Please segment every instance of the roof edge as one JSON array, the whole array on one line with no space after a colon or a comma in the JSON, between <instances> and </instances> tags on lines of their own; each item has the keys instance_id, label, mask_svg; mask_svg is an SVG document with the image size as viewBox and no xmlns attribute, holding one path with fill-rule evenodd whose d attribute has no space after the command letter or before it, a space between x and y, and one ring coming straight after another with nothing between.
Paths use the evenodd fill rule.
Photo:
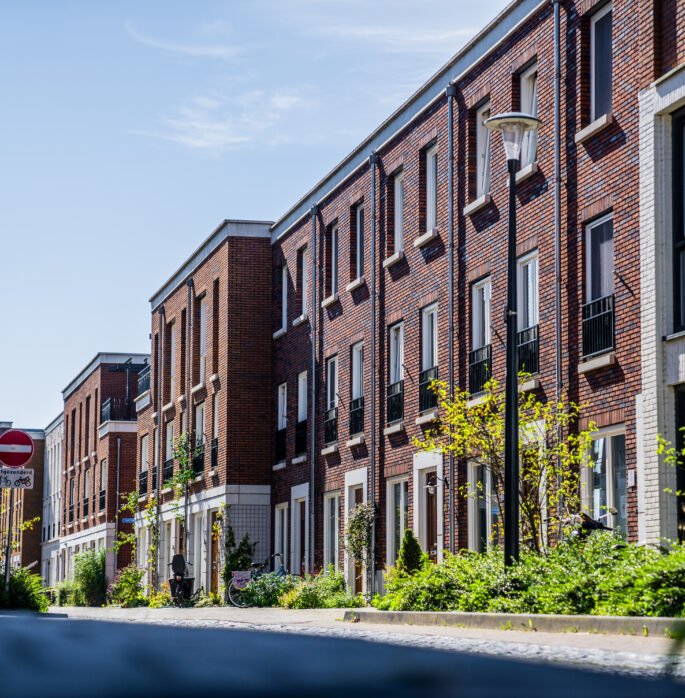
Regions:
<instances>
[{"instance_id":1,"label":"roof edge","mask_svg":"<svg viewBox=\"0 0 685 698\"><path fill-rule=\"evenodd\" d=\"M129 359L150 361L150 353L130 352L132 353L118 352L98 352L93 358L62 391L62 395L64 400L77 389L80 385L99 365L107 363L124 363L118 360L124 358Z\"/></svg>"}]
</instances>

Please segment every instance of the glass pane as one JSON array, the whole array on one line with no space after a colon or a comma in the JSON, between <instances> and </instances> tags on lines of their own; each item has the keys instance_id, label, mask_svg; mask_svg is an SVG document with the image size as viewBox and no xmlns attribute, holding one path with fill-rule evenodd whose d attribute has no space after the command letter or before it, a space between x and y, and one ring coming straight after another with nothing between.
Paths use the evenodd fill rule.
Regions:
<instances>
[{"instance_id":1,"label":"glass pane","mask_svg":"<svg viewBox=\"0 0 685 698\"><path fill-rule=\"evenodd\" d=\"M392 564L396 562L401 543L403 531L402 530L402 526L401 491L402 483L397 483L392 485L393 529L394 542L393 549L393 557Z\"/></svg>"},{"instance_id":2,"label":"glass pane","mask_svg":"<svg viewBox=\"0 0 685 698\"><path fill-rule=\"evenodd\" d=\"M614 518L614 527L621 536L625 538L627 534L627 507L625 441L625 435L622 434L612 437L612 458L614 485L614 505L618 511Z\"/></svg>"},{"instance_id":3,"label":"glass pane","mask_svg":"<svg viewBox=\"0 0 685 698\"><path fill-rule=\"evenodd\" d=\"M590 296L587 302L613 294L614 289L613 276L613 220L608 220L590 229L590 248L589 252L590 258L590 282L589 286Z\"/></svg>"},{"instance_id":4,"label":"glass pane","mask_svg":"<svg viewBox=\"0 0 685 698\"><path fill-rule=\"evenodd\" d=\"M606 513L607 508L606 467L606 439L594 439L591 449L592 469L592 499L590 515L595 520Z\"/></svg>"},{"instance_id":5,"label":"glass pane","mask_svg":"<svg viewBox=\"0 0 685 698\"><path fill-rule=\"evenodd\" d=\"M501 529L498 491L498 482L496 476L490 472L490 490L489 495L490 517L490 543L491 547L498 547L500 544L500 533Z\"/></svg>"},{"instance_id":6,"label":"glass pane","mask_svg":"<svg viewBox=\"0 0 685 698\"><path fill-rule=\"evenodd\" d=\"M486 552L488 545L487 506L486 485L485 468L479 467L476 493L477 509L477 529L478 533L477 544L477 550L480 552Z\"/></svg>"},{"instance_id":7,"label":"glass pane","mask_svg":"<svg viewBox=\"0 0 685 698\"><path fill-rule=\"evenodd\" d=\"M612 73L612 12L609 12L594 23L594 72L593 76L594 88L594 109L593 120L612 111L611 77Z\"/></svg>"}]
</instances>

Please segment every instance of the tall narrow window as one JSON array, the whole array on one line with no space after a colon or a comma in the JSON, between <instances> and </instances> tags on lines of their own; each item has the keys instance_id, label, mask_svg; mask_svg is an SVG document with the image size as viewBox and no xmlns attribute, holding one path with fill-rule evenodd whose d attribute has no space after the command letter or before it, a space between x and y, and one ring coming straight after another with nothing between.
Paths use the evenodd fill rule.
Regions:
<instances>
[{"instance_id":1,"label":"tall narrow window","mask_svg":"<svg viewBox=\"0 0 685 698\"><path fill-rule=\"evenodd\" d=\"M86 500L89 498L90 492L90 471L86 471L84 477L84 497Z\"/></svg>"},{"instance_id":2,"label":"tall narrow window","mask_svg":"<svg viewBox=\"0 0 685 698\"><path fill-rule=\"evenodd\" d=\"M609 526L619 531L620 535L627 537L627 508L625 438L625 433L621 431L617 433L607 433L597 436L593 440L590 452L590 461L592 466L588 491L590 496L587 505L590 516L596 520L600 518ZM614 506L618 513L612 513Z\"/></svg>"},{"instance_id":3,"label":"tall narrow window","mask_svg":"<svg viewBox=\"0 0 685 698\"><path fill-rule=\"evenodd\" d=\"M309 254L308 247L304 245L301 255L301 287L300 291L301 295L301 315L306 316L308 312L309 286Z\"/></svg>"},{"instance_id":4,"label":"tall narrow window","mask_svg":"<svg viewBox=\"0 0 685 698\"><path fill-rule=\"evenodd\" d=\"M331 566L335 572L339 572L339 554L340 550L339 541L341 496L339 492L324 495L324 560L325 572Z\"/></svg>"},{"instance_id":5,"label":"tall narrow window","mask_svg":"<svg viewBox=\"0 0 685 698\"><path fill-rule=\"evenodd\" d=\"M90 452L90 404L91 398L88 396L85 403L85 451L86 457Z\"/></svg>"},{"instance_id":6,"label":"tall narrow window","mask_svg":"<svg viewBox=\"0 0 685 698\"><path fill-rule=\"evenodd\" d=\"M610 215L588 225L586 231L586 299L588 303L613 294L614 289L613 260L613 219Z\"/></svg>"},{"instance_id":7,"label":"tall narrow window","mask_svg":"<svg viewBox=\"0 0 685 698\"><path fill-rule=\"evenodd\" d=\"M107 460L105 459L101 461L100 468L100 487L101 493L105 491L107 487Z\"/></svg>"},{"instance_id":8,"label":"tall narrow window","mask_svg":"<svg viewBox=\"0 0 685 698\"><path fill-rule=\"evenodd\" d=\"M307 420L307 371L303 371L298 376L298 422L302 422Z\"/></svg>"},{"instance_id":9,"label":"tall narrow window","mask_svg":"<svg viewBox=\"0 0 685 698\"><path fill-rule=\"evenodd\" d=\"M201 297L199 303L199 357L200 361L199 368L199 382L204 384L206 376L206 361L207 339L207 309L206 296Z\"/></svg>"},{"instance_id":10,"label":"tall narrow window","mask_svg":"<svg viewBox=\"0 0 685 698\"><path fill-rule=\"evenodd\" d=\"M288 316L288 309L287 305L288 299L288 269L287 264L283 264L281 268L281 328L283 329L287 328Z\"/></svg>"},{"instance_id":11,"label":"tall narrow window","mask_svg":"<svg viewBox=\"0 0 685 698\"><path fill-rule=\"evenodd\" d=\"M165 428L165 461L168 462L173 460L173 455L174 445L173 441L174 437L173 421L167 421Z\"/></svg>"},{"instance_id":12,"label":"tall narrow window","mask_svg":"<svg viewBox=\"0 0 685 698\"><path fill-rule=\"evenodd\" d=\"M335 356L328 359L327 366L327 404L329 410L338 406L338 357Z\"/></svg>"},{"instance_id":13,"label":"tall narrow window","mask_svg":"<svg viewBox=\"0 0 685 698\"><path fill-rule=\"evenodd\" d=\"M426 226L426 230L429 231L437 227L437 143L426 150L425 155L426 198L426 210L425 214Z\"/></svg>"},{"instance_id":14,"label":"tall narrow window","mask_svg":"<svg viewBox=\"0 0 685 698\"><path fill-rule=\"evenodd\" d=\"M678 112L673 118L672 126L673 136L673 180L673 272L674 276L673 289L674 326L676 332L685 329L685 109ZM682 514L685 520L685 509Z\"/></svg>"},{"instance_id":15,"label":"tall narrow window","mask_svg":"<svg viewBox=\"0 0 685 698\"><path fill-rule=\"evenodd\" d=\"M403 537L405 531L408 527L408 514L409 510L408 499L408 479L404 478L388 482L388 557L387 561L388 565L395 565Z\"/></svg>"},{"instance_id":16,"label":"tall narrow window","mask_svg":"<svg viewBox=\"0 0 685 698\"><path fill-rule=\"evenodd\" d=\"M610 3L591 18L591 122L604 115L612 112L612 7Z\"/></svg>"},{"instance_id":17,"label":"tall narrow window","mask_svg":"<svg viewBox=\"0 0 685 698\"><path fill-rule=\"evenodd\" d=\"M485 126L485 122L490 116L490 102L479 109L476 114L476 197L478 198L490 192L490 137L491 131Z\"/></svg>"},{"instance_id":18,"label":"tall narrow window","mask_svg":"<svg viewBox=\"0 0 685 698\"><path fill-rule=\"evenodd\" d=\"M195 442L196 446L202 446L205 442L205 405L203 401L195 407Z\"/></svg>"},{"instance_id":19,"label":"tall narrow window","mask_svg":"<svg viewBox=\"0 0 685 698\"><path fill-rule=\"evenodd\" d=\"M278 402L277 427L279 431L286 428L287 422L287 383L283 383L278 386Z\"/></svg>"},{"instance_id":20,"label":"tall narrow window","mask_svg":"<svg viewBox=\"0 0 685 698\"><path fill-rule=\"evenodd\" d=\"M354 209L355 223L355 256L354 260L355 266L355 278L361 278L364 274L364 206L360 204Z\"/></svg>"},{"instance_id":21,"label":"tall narrow window","mask_svg":"<svg viewBox=\"0 0 685 698\"><path fill-rule=\"evenodd\" d=\"M538 106L538 68L536 63L520 75L520 85L521 111L530 115L537 116ZM523 168L536 161L537 153L537 132L534 130L525 132L523 140L520 163L520 167Z\"/></svg>"},{"instance_id":22,"label":"tall narrow window","mask_svg":"<svg viewBox=\"0 0 685 698\"><path fill-rule=\"evenodd\" d=\"M174 321L169 326L169 397L170 401L173 401L175 397L176 373L176 326Z\"/></svg>"},{"instance_id":23,"label":"tall narrow window","mask_svg":"<svg viewBox=\"0 0 685 698\"><path fill-rule=\"evenodd\" d=\"M403 323L398 323L390 327L389 334L390 355L389 360L389 383L393 384L403 380L404 361L403 350Z\"/></svg>"},{"instance_id":24,"label":"tall narrow window","mask_svg":"<svg viewBox=\"0 0 685 698\"><path fill-rule=\"evenodd\" d=\"M286 569L288 564L288 504L284 503L275 506L275 534L274 538L275 570L282 564Z\"/></svg>"},{"instance_id":25,"label":"tall narrow window","mask_svg":"<svg viewBox=\"0 0 685 698\"><path fill-rule=\"evenodd\" d=\"M501 528L497 479L491 469L476 463L468 463L468 489L469 493L468 510L468 539L469 549L479 552L484 552L498 545L500 540Z\"/></svg>"},{"instance_id":26,"label":"tall narrow window","mask_svg":"<svg viewBox=\"0 0 685 698\"><path fill-rule=\"evenodd\" d=\"M518 262L518 330L520 331L534 326L538 324L538 256L536 251L522 258Z\"/></svg>"},{"instance_id":27,"label":"tall narrow window","mask_svg":"<svg viewBox=\"0 0 685 698\"><path fill-rule=\"evenodd\" d=\"M328 289L330 295L334 295L338 293L338 268L339 264L338 249L338 226L336 222L331 228L329 237L330 247L330 252L328 256L328 261L330 265Z\"/></svg>"},{"instance_id":28,"label":"tall narrow window","mask_svg":"<svg viewBox=\"0 0 685 698\"><path fill-rule=\"evenodd\" d=\"M364 358L364 345L362 341L352 346L352 400L362 397L364 392L363 388Z\"/></svg>"},{"instance_id":29,"label":"tall narrow window","mask_svg":"<svg viewBox=\"0 0 685 698\"><path fill-rule=\"evenodd\" d=\"M490 344L490 309L491 287L490 278L473 285L472 291L472 349L475 350Z\"/></svg>"},{"instance_id":30,"label":"tall narrow window","mask_svg":"<svg viewBox=\"0 0 685 698\"><path fill-rule=\"evenodd\" d=\"M404 200L404 173L401 172L393 178L393 237L394 247L393 252L398 253L404 249L403 222Z\"/></svg>"},{"instance_id":31,"label":"tall narrow window","mask_svg":"<svg viewBox=\"0 0 685 698\"><path fill-rule=\"evenodd\" d=\"M219 305L220 301L219 286L219 279L215 279L213 283L212 302L212 373L217 374L219 369L218 365L219 351ZM183 337L181 337L181 342L183 342Z\"/></svg>"},{"instance_id":32,"label":"tall narrow window","mask_svg":"<svg viewBox=\"0 0 685 698\"><path fill-rule=\"evenodd\" d=\"M212 438L214 439L218 438L219 426L218 399L218 393L214 392L212 400Z\"/></svg>"},{"instance_id":33,"label":"tall narrow window","mask_svg":"<svg viewBox=\"0 0 685 698\"><path fill-rule=\"evenodd\" d=\"M425 308L422 312L422 370L425 371L438 365L438 344L437 321L437 304Z\"/></svg>"},{"instance_id":34,"label":"tall narrow window","mask_svg":"<svg viewBox=\"0 0 685 698\"><path fill-rule=\"evenodd\" d=\"M140 445L140 449L141 473L147 473L149 466L148 435L141 436Z\"/></svg>"}]
</instances>

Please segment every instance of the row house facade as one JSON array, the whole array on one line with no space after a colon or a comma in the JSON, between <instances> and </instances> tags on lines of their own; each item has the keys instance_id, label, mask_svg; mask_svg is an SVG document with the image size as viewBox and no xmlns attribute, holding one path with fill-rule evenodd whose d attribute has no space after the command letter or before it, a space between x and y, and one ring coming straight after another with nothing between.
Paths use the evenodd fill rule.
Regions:
<instances>
[{"instance_id":1,"label":"row house facade","mask_svg":"<svg viewBox=\"0 0 685 698\"><path fill-rule=\"evenodd\" d=\"M64 389L63 434L61 476L61 509L57 514L61 525L57 576L61 579L73 578L74 555L87 549L106 550L106 576L112 580L116 568L129 563L130 552L124 548L117 555L114 544L120 531L126 533L132 530L131 524L122 522L118 514L123 502L123 495L133 490L136 476L136 461L137 427L135 401L138 385L138 376L149 368L149 354L101 353L97 354Z\"/></svg>"},{"instance_id":2,"label":"row house facade","mask_svg":"<svg viewBox=\"0 0 685 698\"><path fill-rule=\"evenodd\" d=\"M43 500L41 526L41 575L46 586L53 586L61 580L60 551L60 546L62 503L62 475L63 467L62 458L64 435L63 425L65 416L61 412L45 429L45 450L44 455Z\"/></svg>"}]
</instances>

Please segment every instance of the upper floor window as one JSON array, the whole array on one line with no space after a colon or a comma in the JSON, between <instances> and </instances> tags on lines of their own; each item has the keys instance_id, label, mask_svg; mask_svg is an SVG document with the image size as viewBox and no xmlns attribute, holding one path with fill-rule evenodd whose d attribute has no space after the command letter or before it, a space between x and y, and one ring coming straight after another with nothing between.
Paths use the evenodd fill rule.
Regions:
<instances>
[{"instance_id":1,"label":"upper floor window","mask_svg":"<svg viewBox=\"0 0 685 698\"><path fill-rule=\"evenodd\" d=\"M593 15L591 21L591 121L612 112L612 5L610 4Z\"/></svg>"},{"instance_id":2,"label":"upper floor window","mask_svg":"<svg viewBox=\"0 0 685 698\"><path fill-rule=\"evenodd\" d=\"M287 383L283 383L278 386L278 402L277 423L277 427L279 431L286 428L287 422Z\"/></svg>"},{"instance_id":3,"label":"upper floor window","mask_svg":"<svg viewBox=\"0 0 685 698\"><path fill-rule=\"evenodd\" d=\"M299 423L307 420L307 371L302 371L298 376L298 412L297 417Z\"/></svg>"},{"instance_id":4,"label":"upper floor window","mask_svg":"<svg viewBox=\"0 0 685 698\"><path fill-rule=\"evenodd\" d=\"M403 250L404 246L403 239L403 220L404 198L404 173L401 172L393 178L393 237L394 247L393 252L396 253Z\"/></svg>"},{"instance_id":5,"label":"upper floor window","mask_svg":"<svg viewBox=\"0 0 685 698\"><path fill-rule=\"evenodd\" d=\"M539 321L538 298L538 255L536 251L519 259L518 265L518 330L520 331L537 325Z\"/></svg>"},{"instance_id":6,"label":"upper floor window","mask_svg":"<svg viewBox=\"0 0 685 698\"><path fill-rule=\"evenodd\" d=\"M538 108L538 68L537 63L523 72L520 77L520 91L521 111L530 115L537 116ZM522 145L520 167L523 168L536 161L537 155L537 131L532 130L525 133Z\"/></svg>"},{"instance_id":7,"label":"upper floor window","mask_svg":"<svg viewBox=\"0 0 685 698\"><path fill-rule=\"evenodd\" d=\"M364 212L365 210L363 204L359 204L353 210L353 218L352 247L353 251L351 275L353 280L364 276Z\"/></svg>"},{"instance_id":8,"label":"upper floor window","mask_svg":"<svg viewBox=\"0 0 685 698\"><path fill-rule=\"evenodd\" d=\"M389 383L393 384L403 380L404 361L403 350L403 333L404 328L403 323L398 323L390 327L389 334L389 346L390 350L389 365Z\"/></svg>"},{"instance_id":9,"label":"upper floor window","mask_svg":"<svg viewBox=\"0 0 685 698\"><path fill-rule=\"evenodd\" d=\"M175 396L176 372L176 328L175 321L169 324L168 334L169 332L169 396L171 402Z\"/></svg>"},{"instance_id":10,"label":"upper floor window","mask_svg":"<svg viewBox=\"0 0 685 698\"><path fill-rule=\"evenodd\" d=\"M490 104L489 102L477 110L476 115L476 199L490 192L490 139L491 131L485 126L485 122L490 116Z\"/></svg>"},{"instance_id":11,"label":"upper floor window","mask_svg":"<svg viewBox=\"0 0 685 698\"><path fill-rule=\"evenodd\" d=\"M364 390L363 382L364 364L364 346L363 342L358 342L352 346L352 394L351 396L353 400L357 399L363 396Z\"/></svg>"},{"instance_id":12,"label":"upper floor window","mask_svg":"<svg viewBox=\"0 0 685 698\"><path fill-rule=\"evenodd\" d=\"M612 295L614 290L613 259L613 221L612 214L608 215L589 224L586 229L586 303Z\"/></svg>"},{"instance_id":13,"label":"upper floor window","mask_svg":"<svg viewBox=\"0 0 685 698\"><path fill-rule=\"evenodd\" d=\"M284 263L281 268L281 328L283 329L287 328L288 316L288 269L287 264Z\"/></svg>"},{"instance_id":14,"label":"upper floor window","mask_svg":"<svg viewBox=\"0 0 685 698\"><path fill-rule=\"evenodd\" d=\"M141 437L140 445L141 463L141 472L147 472L149 467L148 434Z\"/></svg>"},{"instance_id":15,"label":"upper floor window","mask_svg":"<svg viewBox=\"0 0 685 698\"><path fill-rule=\"evenodd\" d=\"M327 395L327 409L332 409L338 406L338 356L333 356L327 360L327 383L326 387Z\"/></svg>"},{"instance_id":16,"label":"upper floor window","mask_svg":"<svg viewBox=\"0 0 685 698\"><path fill-rule=\"evenodd\" d=\"M426 198L426 230L428 231L437 227L437 144L435 144L427 149L425 153Z\"/></svg>"},{"instance_id":17,"label":"upper floor window","mask_svg":"<svg viewBox=\"0 0 685 698\"><path fill-rule=\"evenodd\" d=\"M106 489L107 479L107 460L105 459L101 461L100 470L100 488L103 493Z\"/></svg>"},{"instance_id":18,"label":"upper floor window","mask_svg":"<svg viewBox=\"0 0 685 698\"><path fill-rule=\"evenodd\" d=\"M173 437L174 439L173 421L167 421L165 428L165 461L169 461L173 459L173 452L174 448Z\"/></svg>"},{"instance_id":19,"label":"upper floor window","mask_svg":"<svg viewBox=\"0 0 685 698\"><path fill-rule=\"evenodd\" d=\"M300 277L301 281L300 286L301 308L301 315L307 315L308 311L309 279L309 253L308 246L305 245L302 249L300 255L300 260L301 270Z\"/></svg>"},{"instance_id":20,"label":"upper floor window","mask_svg":"<svg viewBox=\"0 0 685 698\"><path fill-rule=\"evenodd\" d=\"M437 319L437 304L434 304L422 310L422 371L438 366L438 342Z\"/></svg>"},{"instance_id":21,"label":"upper floor window","mask_svg":"<svg viewBox=\"0 0 685 698\"><path fill-rule=\"evenodd\" d=\"M490 344L490 315L491 283L489 278L472 285L472 349L475 350Z\"/></svg>"},{"instance_id":22,"label":"upper floor window","mask_svg":"<svg viewBox=\"0 0 685 698\"><path fill-rule=\"evenodd\" d=\"M673 286L674 330L679 331L685 329L685 108L673 117L673 178L673 261L674 279Z\"/></svg>"},{"instance_id":23,"label":"upper floor window","mask_svg":"<svg viewBox=\"0 0 685 698\"><path fill-rule=\"evenodd\" d=\"M218 396L218 392L213 393L212 406L212 435L213 439L218 438L219 426Z\"/></svg>"},{"instance_id":24,"label":"upper floor window","mask_svg":"<svg viewBox=\"0 0 685 698\"><path fill-rule=\"evenodd\" d=\"M326 292L328 296L338 294L338 269L339 265L338 246L338 239L339 233L338 228L338 224L334 223L327 231L326 260Z\"/></svg>"},{"instance_id":25,"label":"upper floor window","mask_svg":"<svg viewBox=\"0 0 685 698\"><path fill-rule=\"evenodd\" d=\"M205 440L205 403L201 402L195 408L195 442L196 446L200 446L204 444Z\"/></svg>"},{"instance_id":26,"label":"upper floor window","mask_svg":"<svg viewBox=\"0 0 685 698\"><path fill-rule=\"evenodd\" d=\"M70 480L70 484L69 505L73 507L75 496L75 478L72 477Z\"/></svg>"},{"instance_id":27,"label":"upper floor window","mask_svg":"<svg viewBox=\"0 0 685 698\"><path fill-rule=\"evenodd\" d=\"M89 498L90 490L90 472L88 471L87 470L84 476L84 498L87 499Z\"/></svg>"},{"instance_id":28,"label":"upper floor window","mask_svg":"<svg viewBox=\"0 0 685 698\"><path fill-rule=\"evenodd\" d=\"M202 296L199 301L199 357L200 361L199 368L199 383L204 383L206 376L206 362L207 340L207 309L206 296Z\"/></svg>"}]
</instances>

